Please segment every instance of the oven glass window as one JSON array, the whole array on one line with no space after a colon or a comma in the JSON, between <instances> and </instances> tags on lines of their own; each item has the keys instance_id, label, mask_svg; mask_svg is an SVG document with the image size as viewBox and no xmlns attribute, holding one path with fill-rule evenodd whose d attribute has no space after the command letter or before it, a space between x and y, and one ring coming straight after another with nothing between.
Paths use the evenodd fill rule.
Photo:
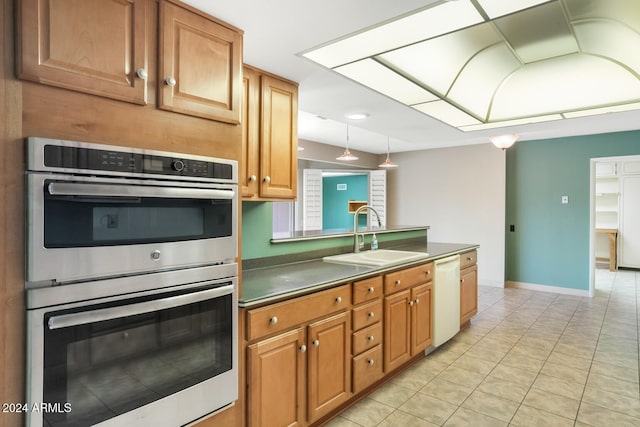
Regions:
<instances>
[{"instance_id":1,"label":"oven glass window","mask_svg":"<svg viewBox=\"0 0 640 427\"><path fill-rule=\"evenodd\" d=\"M171 242L232 236L232 200L224 200L133 198L102 198L71 196L45 196L45 204L44 243L46 248L69 248Z\"/></svg>"},{"instance_id":2,"label":"oven glass window","mask_svg":"<svg viewBox=\"0 0 640 427\"><path fill-rule=\"evenodd\" d=\"M217 298L154 312L50 330L47 319L62 313L51 313L45 316L45 331L44 401L62 410L43 413L45 425L70 427L92 425L135 409L214 377L232 369L232 295L226 295Z\"/></svg>"}]
</instances>

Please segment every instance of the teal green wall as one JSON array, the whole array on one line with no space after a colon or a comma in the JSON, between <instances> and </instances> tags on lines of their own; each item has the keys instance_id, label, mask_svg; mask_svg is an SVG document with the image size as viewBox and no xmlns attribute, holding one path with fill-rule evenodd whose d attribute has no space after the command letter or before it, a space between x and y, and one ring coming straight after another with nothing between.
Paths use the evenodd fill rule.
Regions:
<instances>
[{"instance_id":1,"label":"teal green wall","mask_svg":"<svg viewBox=\"0 0 640 427\"><path fill-rule=\"evenodd\" d=\"M519 142L507 151L506 172L506 280L584 290L589 290L590 184L590 158L640 154L640 131ZM569 204L562 206L560 198L565 195L569 196ZM509 232L509 224L515 225L515 232Z\"/></svg>"},{"instance_id":2,"label":"teal green wall","mask_svg":"<svg viewBox=\"0 0 640 427\"><path fill-rule=\"evenodd\" d=\"M322 198L323 206L323 229L353 229L353 214L348 214L348 200L368 201L368 175L350 175L348 176L324 177L322 189L323 193ZM367 222L367 215L360 215L358 226L366 226ZM347 184L347 189L343 191L337 191L337 184Z\"/></svg>"},{"instance_id":3,"label":"teal green wall","mask_svg":"<svg viewBox=\"0 0 640 427\"><path fill-rule=\"evenodd\" d=\"M270 241L272 237L272 202L242 202L242 259L250 259L312 251L353 245L353 238L349 236L294 242L272 244ZM380 245L384 247L384 243L401 239L407 239L425 236L426 231L413 231L409 232L387 233L377 235ZM367 235L366 239L367 245L370 241Z\"/></svg>"}]
</instances>

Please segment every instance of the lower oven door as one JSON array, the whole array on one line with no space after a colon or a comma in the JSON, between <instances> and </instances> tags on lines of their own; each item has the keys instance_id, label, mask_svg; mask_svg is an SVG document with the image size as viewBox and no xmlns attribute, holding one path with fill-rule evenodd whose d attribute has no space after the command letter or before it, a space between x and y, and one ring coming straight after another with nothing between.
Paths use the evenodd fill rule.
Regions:
<instances>
[{"instance_id":1,"label":"lower oven door","mask_svg":"<svg viewBox=\"0 0 640 427\"><path fill-rule=\"evenodd\" d=\"M174 427L183 425L208 414L237 400L238 393L237 358L237 293L234 279L227 283L199 283L197 287L122 299L29 310L28 315L29 332L28 426L125 426L141 425Z\"/></svg>"}]
</instances>

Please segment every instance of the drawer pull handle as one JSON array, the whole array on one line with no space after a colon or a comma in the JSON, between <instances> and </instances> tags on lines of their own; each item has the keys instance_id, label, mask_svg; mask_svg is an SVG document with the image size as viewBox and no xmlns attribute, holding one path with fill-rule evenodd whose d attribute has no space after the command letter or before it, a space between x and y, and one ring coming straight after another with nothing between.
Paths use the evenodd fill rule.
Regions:
<instances>
[{"instance_id":1,"label":"drawer pull handle","mask_svg":"<svg viewBox=\"0 0 640 427\"><path fill-rule=\"evenodd\" d=\"M376 290L372 287L369 287L368 290L369 293L372 293Z\"/></svg>"},{"instance_id":2,"label":"drawer pull handle","mask_svg":"<svg viewBox=\"0 0 640 427\"><path fill-rule=\"evenodd\" d=\"M316 347L318 347L320 343L319 340L315 340L311 343Z\"/></svg>"},{"instance_id":3,"label":"drawer pull handle","mask_svg":"<svg viewBox=\"0 0 640 427\"><path fill-rule=\"evenodd\" d=\"M375 341L375 337L373 335L368 337L368 341L371 342Z\"/></svg>"},{"instance_id":4,"label":"drawer pull handle","mask_svg":"<svg viewBox=\"0 0 640 427\"><path fill-rule=\"evenodd\" d=\"M370 359L366 362L371 366L373 366L375 362L373 359Z\"/></svg>"},{"instance_id":5,"label":"drawer pull handle","mask_svg":"<svg viewBox=\"0 0 640 427\"><path fill-rule=\"evenodd\" d=\"M336 303L340 303L342 302L342 298L340 297L338 297L335 299Z\"/></svg>"},{"instance_id":6,"label":"drawer pull handle","mask_svg":"<svg viewBox=\"0 0 640 427\"><path fill-rule=\"evenodd\" d=\"M400 280L396 280L395 283L396 287L397 286L401 284L401 281Z\"/></svg>"},{"instance_id":7,"label":"drawer pull handle","mask_svg":"<svg viewBox=\"0 0 640 427\"><path fill-rule=\"evenodd\" d=\"M373 318L375 317L375 313L373 312L369 312L368 315L369 318Z\"/></svg>"},{"instance_id":8,"label":"drawer pull handle","mask_svg":"<svg viewBox=\"0 0 640 427\"><path fill-rule=\"evenodd\" d=\"M299 349L300 349L300 351L304 353L304 351L305 353L307 349L306 345L302 344L304 345L301 345Z\"/></svg>"},{"instance_id":9,"label":"drawer pull handle","mask_svg":"<svg viewBox=\"0 0 640 427\"><path fill-rule=\"evenodd\" d=\"M278 320L279 319L275 316L271 318L270 317L269 323L273 325L277 324Z\"/></svg>"}]
</instances>

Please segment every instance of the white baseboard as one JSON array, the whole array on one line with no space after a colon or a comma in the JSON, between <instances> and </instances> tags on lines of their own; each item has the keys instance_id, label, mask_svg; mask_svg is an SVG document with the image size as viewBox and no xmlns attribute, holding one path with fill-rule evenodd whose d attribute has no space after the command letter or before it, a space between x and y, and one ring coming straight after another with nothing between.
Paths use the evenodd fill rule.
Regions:
<instances>
[{"instance_id":1,"label":"white baseboard","mask_svg":"<svg viewBox=\"0 0 640 427\"><path fill-rule=\"evenodd\" d=\"M504 281L486 280L482 280L481 284L480 281L478 284L481 286L495 287L499 288L503 288L505 287L505 283Z\"/></svg>"},{"instance_id":2,"label":"white baseboard","mask_svg":"<svg viewBox=\"0 0 640 427\"><path fill-rule=\"evenodd\" d=\"M534 284L522 282L510 281L505 281L505 288L513 288L530 290L576 296L585 297L591 297L589 290L584 290L568 288L546 285Z\"/></svg>"}]
</instances>

